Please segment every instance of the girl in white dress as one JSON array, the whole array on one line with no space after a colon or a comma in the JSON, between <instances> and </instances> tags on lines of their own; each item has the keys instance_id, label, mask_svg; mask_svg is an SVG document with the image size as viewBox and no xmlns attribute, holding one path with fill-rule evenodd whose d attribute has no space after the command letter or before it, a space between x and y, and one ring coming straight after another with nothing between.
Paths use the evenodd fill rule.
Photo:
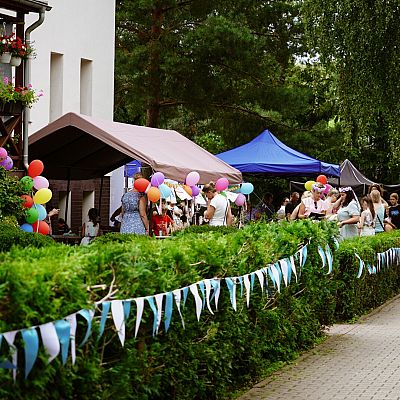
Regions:
<instances>
[{"instance_id":1,"label":"girl in white dress","mask_svg":"<svg viewBox=\"0 0 400 400\"><path fill-rule=\"evenodd\" d=\"M357 225L360 232L360 236L370 236L375 235L375 211L374 206L372 200L370 196L366 196L361 199L361 205L363 209L361 213L360 220Z\"/></svg>"},{"instance_id":2,"label":"girl in white dress","mask_svg":"<svg viewBox=\"0 0 400 400\"><path fill-rule=\"evenodd\" d=\"M83 236L80 244L83 245L88 245L94 238L100 234L100 226L98 222L98 212L96 208L91 208L88 213L89 221L84 223L82 227L82 236Z\"/></svg>"}]
</instances>

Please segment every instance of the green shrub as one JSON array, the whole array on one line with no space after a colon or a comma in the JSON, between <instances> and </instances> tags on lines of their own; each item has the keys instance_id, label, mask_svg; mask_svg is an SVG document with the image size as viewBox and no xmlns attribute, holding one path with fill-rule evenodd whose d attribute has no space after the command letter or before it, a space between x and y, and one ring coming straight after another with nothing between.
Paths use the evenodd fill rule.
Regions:
<instances>
[{"instance_id":1,"label":"green shrub","mask_svg":"<svg viewBox=\"0 0 400 400\"><path fill-rule=\"evenodd\" d=\"M11 176L9 172L4 169L6 168L0 167L0 220L5 217L13 216L20 219L23 215L22 198L21 200L20 196L22 192L18 178Z\"/></svg>"}]
</instances>

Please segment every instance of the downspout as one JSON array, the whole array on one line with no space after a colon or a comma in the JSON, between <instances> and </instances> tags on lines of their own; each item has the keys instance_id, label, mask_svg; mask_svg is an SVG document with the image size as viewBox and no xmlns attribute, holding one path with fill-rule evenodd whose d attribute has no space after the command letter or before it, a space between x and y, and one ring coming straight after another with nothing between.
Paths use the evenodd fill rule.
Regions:
<instances>
[{"instance_id":1,"label":"downspout","mask_svg":"<svg viewBox=\"0 0 400 400\"><path fill-rule=\"evenodd\" d=\"M23 113L23 163L27 171L29 163L28 160L29 138L29 130L30 108L25 106ZM25 43L30 44L30 36L31 32L42 24L44 20L45 16L45 8L41 8L39 15L39 19L27 28L25 32ZM30 82L31 76L31 59L27 58L24 63L24 76L23 78L24 86L28 86Z\"/></svg>"}]
</instances>

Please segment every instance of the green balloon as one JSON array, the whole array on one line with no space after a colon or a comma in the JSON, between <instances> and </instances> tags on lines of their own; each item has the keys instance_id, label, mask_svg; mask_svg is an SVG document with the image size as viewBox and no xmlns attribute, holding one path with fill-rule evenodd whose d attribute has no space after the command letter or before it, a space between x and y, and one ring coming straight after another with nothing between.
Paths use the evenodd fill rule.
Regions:
<instances>
[{"instance_id":1,"label":"green balloon","mask_svg":"<svg viewBox=\"0 0 400 400\"><path fill-rule=\"evenodd\" d=\"M36 208L30 208L25 211L26 215L25 217L26 221L27 222L31 224L35 223L38 219L39 218L39 214Z\"/></svg>"},{"instance_id":2,"label":"green balloon","mask_svg":"<svg viewBox=\"0 0 400 400\"><path fill-rule=\"evenodd\" d=\"M33 179L29 176L23 176L25 177L21 178L20 183L23 191L28 191L32 190L34 183Z\"/></svg>"}]
</instances>

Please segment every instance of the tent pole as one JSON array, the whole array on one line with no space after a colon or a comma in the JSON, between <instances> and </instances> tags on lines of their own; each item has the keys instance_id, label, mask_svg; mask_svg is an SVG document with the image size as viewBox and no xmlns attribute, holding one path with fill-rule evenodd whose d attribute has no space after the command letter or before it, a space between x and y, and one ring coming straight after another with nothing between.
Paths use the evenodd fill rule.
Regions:
<instances>
[{"instance_id":1,"label":"tent pole","mask_svg":"<svg viewBox=\"0 0 400 400\"><path fill-rule=\"evenodd\" d=\"M98 204L98 208L100 221L99 221L101 225L101 214L102 196L103 192L104 176L101 177L100 186L99 199Z\"/></svg>"},{"instance_id":2,"label":"tent pole","mask_svg":"<svg viewBox=\"0 0 400 400\"><path fill-rule=\"evenodd\" d=\"M67 179L67 188L66 199L65 216L65 223L67 223L68 211L69 207L70 187L70 168L68 168Z\"/></svg>"}]
</instances>

